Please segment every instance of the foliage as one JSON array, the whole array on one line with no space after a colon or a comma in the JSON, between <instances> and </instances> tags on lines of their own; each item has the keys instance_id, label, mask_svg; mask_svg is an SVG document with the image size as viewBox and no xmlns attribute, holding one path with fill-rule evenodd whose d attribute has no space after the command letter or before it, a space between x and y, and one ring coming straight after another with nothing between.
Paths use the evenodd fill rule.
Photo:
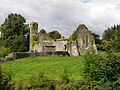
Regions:
<instances>
[{"instance_id":1,"label":"foliage","mask_svg":"<svg viewBox=\"0 0 120 90\"><path fill-rule=\"evenodd\" d=\"M108 29L104 31L102 38L108 41L111 41L115 39L117 30L119 30L119 25L115 26L114 24L114 27L108 28Z\"/></svg>"},{"instance_id":2,"label":"foliage","mask_svg":"<svg viewBox=\"0 0 120 90\"><path fill-rule=\"evenodd\" d=\"M33 42L36 41L40 40L39 39L38 35L39 36L38 34L34 34L32 38L33 38Z\"/></svg>"},{"instance_id":3,"label":"foliage","mask_svg":"<svg viewBox=\"0 0 120 90\"><path fill-rule=\"evenodd\" d=\"M67 48L69 48L72 42L76 40L78 36L76 33L76 31L73 31L72 35L67 39Z\"/></svg>"},{"instance_id":4,"label":"foliage","mask_svg":"<svg viewBox=\"0 0 120 90\"><path fill-rule=\"evenodd\" d=\"M77 36L78 37L76 33L76 31L73 31L72 35L68 38L67 43L70 44L75 40L76 40Z\"/></svg>"},{"instance_id":5,"label":"foliage","mask_svg":"<svg viewBox=\"0 0 120 90\"><path fill-rule=\"evenodd\" d=\"M8 48L12 51L28 51L29 49L29 29L28 24L25 24L26 22L25 18L19 14L11 14L13 13L9 14L8 16L3 23L0 28L1 36L1 42L0 40L1 45L0 46L6 48Z\"/></svg>"},{"instance_id":6,"label":"foliage","mask_svg":"<svg viewBox=\"0 0 120 90\"><path fill-rule=\"evenodd\" d=\"M120 41L120 25L114 25L113 27L109 28L108 29L104 31L103 36L103 40L105 40L109 42L110 42L109 45L109 47L110 45L109 50L116 51L116 52L120 51L120 43L119 45ZM108 46L108 45L107 44L107 46ZM107 50L108 50L108 49L107 48Z\"/></svg>"},{"instance_id":7,"label":"foliage","mask_svg":"<svg viewBox=\"0 0 120 90\"><path fill-rule=\"evenodd\" d=\"M30 53L22 52L14 52L15 58L16 59L25 58L30 57Z\"/></svg>"},{"instance_id":8,"label":"foliage","mask_svg":"<svg viewBox=\"0 0 120 90\"><path fill-rule=\"evenodd\" d=\"M35 75L41 73L39 72L44 72L48 79L52 79L59 80L59 75L63 74L63 70L65 66L66 66L69 71L69 74L72 75L72 78L79 79L81 79L81 70L82 72L84 58L82 57L62 57L54 56L50 56L48 57L43 57L29 58L17 59L19 60L12 61L8 63L3 63L2 66L5 71L10 71L15 74L14 75L13 80L17 82L19 82L21 79L24 80L27 78L31 77L31 75Z\"/></svg>"},{"instance_id":9,"label":"foliage","mask_svg":"<svg viewBox=\"0 0 120 90\"><path fill-rule=\"evenodd\" d=\"M42 31L41 29L39 33L42 34L46 34L46 33L45 29L42 29Z\"/></svg>"},{"instance_id":10,"label":"foliage","mask_svg":"<svg viewBox=\"0 0 120 90\"><path fill-rule=\"evenodd\" d=\"M29 85L25 85L27 84L25 83L22 84L22 89L29 90L27 89L32 90L37 90L35 89L40 90L76 90L80 89L82 85L80 81L79 86L78 83L70 78L70 75L68 75L68 70L66 69L62 72L64 73L60 76L60 80L53 80L55 79L52 80L47 78L44 74L36 75L32 76L28 81ZM19 90L21 89L21 82L19 86L18 85L19 89L18 87Z\"/></svg>"},{"instance_id":11,"label":"foliage","mask_svg":"<svg viewBox=\"0 0 120 90\"><path fill-rule=\"evenodd\" d=\"M41 75L37 75L30 77L29 82L30 85L28 85L30 86L26 85L22 88L25 88L25 90L37 90L35 89L40 90L42 90L40 89L45 90L55 90L54 83L54 81L51 82L51 81L47 79L44 75L40 74ZM18 89L19 89L19 88L18 87Z\"/></svg>"},{"instance_id":12,"label":"foliage","mask_svg":"<svg viewBox=\"0 0 120 90\"><path fill-rule=\"evenodd\" d=\"M118 39L116 40L111 43L111 46L109 50L115 51L116 52L120 52L120 39Z\"/></svg>"},{"instance_id":13,"label":"foliage","mask_svg":"<svg viewBox=\"0 0 120 90\"><path fill-rule=\"evenodd\" d=\"M0 48L0 57L3 57L9 54L7 53L10 53L10 49L8 48Z\"/></svg>"},{"instance_id":14,"label":"foliage","mask_svg":"<svg viewBox=\"0 0 120 90\"><path fill-rule=\"evenodd\" d=\"M25 81L22 85L22 89L26 90L30 89L28 90L37 90L35 89L40 90L118 90L120 89L119 85L120 85L119 81L118 81L114 83L108 82L104 82L104 80L103 79L99 81L94 81L96 80L92 81L90 80L85 78L80 80L76 80L72 79L67 68L64 68L63 74L60 76L60 80L50 79L49 79L44 75L46 74L35 75L30 78L27 83ZM21 83L19 87L21 88Z\"/></svg>"},{"instance_id":15,"label":"foliage","mask_svg":"<svg viewBox=\"0 0 120 90\"><path fill-rule=\"evenodd\" d=\"M96 44L97 50L102 50L102 45L100 44Z\"/></svg>"},{"instance_id":16,"label":"foliage","mask_svg":"<svg viewBox=\"0 0 120 90\"><path fill-rule=\"evenodd\" d=\"M101 44L101 46L102 50L109 51L111 48L111 42L106 40L103 40Z\"/></svg>"},{"instance_id":17,"label":"foliage","mask_svg":"<svg viewBox=\"0 0 120 90\"><path fill-rule=\"evenodd\" d=\"M37 22L33 22L33 28L36 29L38 28L38 23Z\"/></svg>"},{"instance_id":18,"label":"foliage","mask_svg":"<svg viewBox=\"0 0 120 90\"><path fill-rule=\"evenodd\" d=\"M100 90L106 90L105 87L107 87L107 90L120 90L117 88L120 88L119 85L120 85L119 81L120 75L120 55L117 55L111 54L105 57L97 55L99 56L86 56L85 60L85 64L83 65L85 65L84 72L85 77L84 77L87 81L88 82L93 83L92 87L96 88L95 87L95 85L97 89ZM108 88L113 88L111 89ZM100 89L101 88L103 89Z\"/></svg>"},{"instance_id":19,"label":"foliage","mask_svg":"<svg viewBox=\"0 0 120 90\"><path fill-rule=\"evenodd\" d=\"M11 76L6 74L6 72L5 74L0 66L0 90L14 90L14 85L11 81Z\"/></svg>"},{"instance_id":20,"label":"foliage","mask_svg":"<svg viewBox=\"0 0 120 90\"><path fill-rule=\"evenodd\" d=\"M24 58L31 57L44 56L70 56L68 52L66 51L58 51L54 52L14 52L15 59L19 59Z\"/></svg>"},{"instance_id":21,"label":"foliage","mask_svg":"<svg viewBox=\"0 0 120 90\"><path fill-rule=\"evenodd\" d=\"M96 51L94 47L92 46L90 46L90 47L86 49L86 55L96 55Z\"/></svg>"},{"instance_id":22,"label":"foliage","mask_svg":"<svg viewBox=\"0 0 120 90\"><path fill-rule=\"evenodd\" d=\"M37 89L37 90L41 89L46 90L119 90L120 88L120 55L116 54L111 54L106 56L106 54L103 51L102 54L97 56L85 56L85 60L82 55L82 57L45 57L29 58L21 59L16 61L2 64L2 66L5 70L6 71L12 70L12 71L15 75L14 79L15 81L20 83L18 87L27 90L33 90ZM23 80L22 85L20 81L20 80L22 79ZM39 74L40 72L44 72L44 74ZM83 76L82 76L82 72L84 72Z\"/></svg>"},{"instance_id":23,"label":"foliage","mask_svg":"<svg viewBox=\"0 0 120 90\"><path fill-rule=\"evenodd\" d=\"M95 44L101 44L102 40L101 40L99 35L95 33L93 33L91 32L95 39Z\"/></svg>"},{"instance_id":24,"label":"foliage","mask_svg":"<svg viewBox=\"0 0 120 90\"><path fill-rule=\"evenodd\" d=\"M61 56L70 56L68 52L66 51L58 51L54 52L45 52L50 55Z\"/></svg>"},{"instance_id":25,"label":"foliage","mask_svg":"<svg viewBox=\"0 0 120 90\"><path fill-rule=\"evenodd\" d=\"M61 37L61 35L58 31L54 30L56 31L49 32L48 35L50 38L55 39L60 39Z\"/></svg>"}]
</instances>

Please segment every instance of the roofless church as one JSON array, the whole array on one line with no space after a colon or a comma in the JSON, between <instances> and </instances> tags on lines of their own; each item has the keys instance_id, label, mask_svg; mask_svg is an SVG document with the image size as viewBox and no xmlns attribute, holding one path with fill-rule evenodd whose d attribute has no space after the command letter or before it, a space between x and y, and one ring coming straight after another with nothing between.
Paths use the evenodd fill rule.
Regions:
<instances>
[{"instance_id":1,"label":"roofless church","mask_svg":"<svg viewBox=\"0 0 120 90\"><path fill-rule=\"evenodd\" d=\"M38 23L36 22L31 22L30 25L30 51L33 52L51 52L62 51L66 51L72 56L77 56L89 54L97 54L97 49L95 43L95 39L91 32L88 29L84 24L81 24L76 28L68 39L60 39L54 40L51 38L45 33L38 32Z\"/></svg>"}]
</instances>

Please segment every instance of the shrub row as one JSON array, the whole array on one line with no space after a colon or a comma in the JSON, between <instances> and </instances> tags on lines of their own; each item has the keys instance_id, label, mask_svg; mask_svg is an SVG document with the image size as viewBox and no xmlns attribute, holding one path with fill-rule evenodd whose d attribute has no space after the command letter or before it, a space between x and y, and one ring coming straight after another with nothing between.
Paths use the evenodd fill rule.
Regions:
<instances>
[{"instance_id":1,"label":"shrub row","mask_svg":"<svg viewBox=\"0 0 120 90\"><path fill-rule=\"evenodd\" d=\"M67 69L66 68L61 76L60 74L60 80L51 80L49 79L45 76L43 75L45 74L35 75L31 77L27 80L26 81L28 82L24 82L24 81L18 84L17 88L15 89L20 90L89 90L85 88L87 87L84 87L85 83L81 81L76 81L71 78L70 77L68 71L67 73Z\"/></svg>"},{"instance_id":2,"label":"shrub row","mask_svg":"<svg viewBox=\"0 0 120 90\"><path fill-rule=\"evenodd\" d=\"M25 58L30 56L30 53L22 52L14 52L15 59Z\"/></svg>"},{"instance_id":3,"label":"shrub row","mask_svg":"<svg viewBox=\"0 0 120 90\"><path fill-rule=\"evenodd\" d=\"M70 56L70 54L66 51L58 51L54 52L45 52L49 55L53 55L58 56Z\"/></svg>"},{"instance_id":4,"label":"shrub row","mask_svg":"<svg viewBox=\"0 0 120 90\"><path fill-rule=\"evenodd\" d=\"M14 52L15 58L18 59L22 58L31 57L44 56L70 56L68 52L66 51L57 51L55 52L34 52L36 53L30 52Z\"/></svg>"}]
</instances>

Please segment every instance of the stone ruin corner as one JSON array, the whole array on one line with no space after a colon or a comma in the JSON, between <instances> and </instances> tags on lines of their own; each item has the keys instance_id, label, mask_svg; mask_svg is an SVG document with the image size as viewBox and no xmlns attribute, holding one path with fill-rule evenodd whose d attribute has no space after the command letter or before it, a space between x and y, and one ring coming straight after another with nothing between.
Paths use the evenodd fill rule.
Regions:
<instances>
[{"instance_id":1,"label":"stone ruin corner","mask_svg":"<svg viewBox=\"0 0 120 90\"><path fill-rule=\"evenodd\" d=\"M30 53L31 51L44 52L48 52L63 51L68 51L71 56L78 56L82 55L91 54L96 55L97 53L97 48L95 44L95 39L91 32L88 29L84 24L80 24L68 39L63 41L57 40L55 41L51 39L46 35L38 34L38 23L36 22L31 22L30 25ZM36 36L38 40L37 43L35 43L34 38L36 38Z\"/></svg>"}]
</instances>

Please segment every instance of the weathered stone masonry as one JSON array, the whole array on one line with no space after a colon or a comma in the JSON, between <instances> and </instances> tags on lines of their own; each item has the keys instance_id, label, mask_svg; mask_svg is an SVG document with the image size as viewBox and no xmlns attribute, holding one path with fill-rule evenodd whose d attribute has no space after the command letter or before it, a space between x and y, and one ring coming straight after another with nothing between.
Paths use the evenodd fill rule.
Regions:
<instances>
[{"instance_id":1,"label":"weathered stone masonry","mask_svg":"<svg viewBox=\"0 0 120 90\"><path fill-rule=\"evenodd\" d=\"M70 55L76 56L90 54L97 54L97 49L95 44L95 40L94 37L88 29L84 24L79 25L78 27L73 33L70 37L68 41L69 41L68 44L69 48L68 49L68 53L69 51Z\"/></svg>"},{"instance_id":2,"label":"weathered stone masonry","mask_svg":"<svg viewBox=\"0 0 120 90\"><path fill-rule=\"evenodd\" d=\"M63 51L68 51L71 56L76 56L90 54L97 54L97 47L96 49L95 41L94 37L88 29L84 24L79 25L78 27L68 39L60 40L61 39L57 40L54 40L48 37L46 34L38 33L38 23L36 22L31 22L30 25L30 51L37 52L48 52Z\"/></svg>"}]
</instances>

